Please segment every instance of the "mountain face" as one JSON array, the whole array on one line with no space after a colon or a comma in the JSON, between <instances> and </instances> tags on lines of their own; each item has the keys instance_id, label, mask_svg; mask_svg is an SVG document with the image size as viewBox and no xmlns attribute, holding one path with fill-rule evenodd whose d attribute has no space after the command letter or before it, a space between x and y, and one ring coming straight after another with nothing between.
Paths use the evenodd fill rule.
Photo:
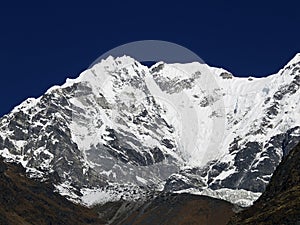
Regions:
<instances>
[{"instance_id":1,"label":"mountain face","mask_svg":"<svg viewBox=\"0 0 300 225\"><path fill-rule=\"evenodd\" d=\"M72 80L68 79L62 86L54 86L41 97L28 99L0 119L0 154L9 161L20 162L30 177L53 182L58 192L70 199L88 205L123 199L137 200L162 191L169 192L203 194L224 199L243 206L247 206L257 199L265 189L273 173L283 157L300 141L300 108L299 104L300 68L300 56L299 54L277 73L264 78L238 78L225 70L198 63L180 64L168 64L160 62L149 68L126 56L118 58L109 57L85 71L77 78Z\"/></svg>"},{"instance_id":2,"label":"mountain face","mask_svg":"<svg viewBox=\"0 0 300 225\"><path fill-rule=\"evenodd\" d=\"M277 168L273 175L271 180L265 191L259 199L255 202L253 206L232 218L230 224L247 225L255 224L260 225L267 225L280 224L291 225L300 224L300 163L299 165L300 157L300 144L298 144L283 160Z\"/></svg>"}]
</instances>

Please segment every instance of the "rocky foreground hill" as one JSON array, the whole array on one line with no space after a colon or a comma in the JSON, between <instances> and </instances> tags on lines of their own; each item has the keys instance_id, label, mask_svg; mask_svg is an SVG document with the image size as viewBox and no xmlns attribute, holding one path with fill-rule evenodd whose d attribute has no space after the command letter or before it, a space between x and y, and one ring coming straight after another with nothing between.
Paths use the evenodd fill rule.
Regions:
<instances>
[{"instance_id":1,"label":"rocky foreground hill","mask_svg":"<svg viewBox=\"0 0 300 225\"><path fill-rule=\"evenodd\" d=\"M281 224L288 225L296 225L300 224L300 153L300 144L298 144L283 160L277 168L272 177L270 183L267 187L266 190L253 206L246 210L236 215L228 225L277 225Z\"/></svg>"},{"instance_id":2,"label":"rocky foreground hill","mask_svg":"<svg viewBox=\"0 0 300 225\"><path fill-rule=\"evenodd\" d=\"M34 224L39 225L47 225L54 224L52 225L75 224L91 224L98 225L105 224L103 220L99 218L98 214L94 211L85 207L75 204L74 204L59 194L54 192L54 186L48 182L42 182L30 179L26 176L25 169L19 164L3 162L3 158L0 158L0 225L30 225Z\"/></svg>"}]
</instances>

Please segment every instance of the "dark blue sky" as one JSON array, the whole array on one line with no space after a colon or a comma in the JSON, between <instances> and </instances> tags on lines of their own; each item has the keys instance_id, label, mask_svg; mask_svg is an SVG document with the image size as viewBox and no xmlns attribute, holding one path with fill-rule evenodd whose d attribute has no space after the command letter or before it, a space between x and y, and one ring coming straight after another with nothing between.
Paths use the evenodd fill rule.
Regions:
<instances>
[{"instance_id":1,"label":"dark blue sky","mask_svg":"<svg viewBox=\"0 0 300 225\"><path fill-rule=\"evenodd\" d=\"M168 41L183 45L196 53L208 64L226 68L236 75L243 76L253 75L262 76L275 72L289 61L294 54L300 51L300 3L296 1L213 1L180 1L176 2L136 1L115 1L110 2L97 1L79 5L73 2L65 5L60 4L30 5L29 1L19 3L14 1L8 5L0 5L0 54L1 76L0 101L0 115L7 113L16 105L28 97L38 97L50 87L56 84L62 84L67 77L75 77L101 54L119 45L138 40L153 39Z\"/></svg>"}]
</instances>

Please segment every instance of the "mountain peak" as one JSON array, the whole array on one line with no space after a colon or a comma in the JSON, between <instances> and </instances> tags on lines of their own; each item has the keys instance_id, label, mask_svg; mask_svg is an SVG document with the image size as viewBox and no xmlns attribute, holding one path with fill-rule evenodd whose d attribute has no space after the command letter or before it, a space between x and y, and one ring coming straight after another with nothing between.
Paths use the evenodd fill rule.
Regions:
<instances>
[{"instance_id":1,"label":"mountain peak","mask_svg":"<svg viewBox=\"0 0 300 225\"><path fill-rule=\"evenodd\" d=\"M300 62L300 53L297 53L288 63L285 67L287 67Z\"/></svg>"},{"instance_id":2,"label":"mountain peak","mask_svg":"<svg viewBox=\"0 0 300 225\"><path fill-rule=\"evenodd\" d=\"M98 64L105 65L115 65L113 66L122 65L126 65L136 63L138 63L137 60L131 57L126 55L115 57L111 55L104 59L99 60L101 59L96 60L96 62L94 62L90 68L94 67L96 65L100 65Z\"/></svg>"}]
</instances>

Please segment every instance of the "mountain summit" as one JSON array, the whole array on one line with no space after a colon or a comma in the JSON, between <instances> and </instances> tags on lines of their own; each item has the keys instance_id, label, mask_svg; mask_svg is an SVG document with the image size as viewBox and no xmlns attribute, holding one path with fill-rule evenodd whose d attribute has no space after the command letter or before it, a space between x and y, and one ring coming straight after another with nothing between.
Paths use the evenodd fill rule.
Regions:
<instances>
[{"instance_id":1,"label":"mountain summit","mask_svg":"<svg viewBox=\"0 0 300 225\"><path fill-rule=\"evenodd\" d=\"M290 66L294 66L294 65L299 63L300 61L300 53L297 53L288 63L286 66L286 67Z\"/></svg>"}]
</instances>

